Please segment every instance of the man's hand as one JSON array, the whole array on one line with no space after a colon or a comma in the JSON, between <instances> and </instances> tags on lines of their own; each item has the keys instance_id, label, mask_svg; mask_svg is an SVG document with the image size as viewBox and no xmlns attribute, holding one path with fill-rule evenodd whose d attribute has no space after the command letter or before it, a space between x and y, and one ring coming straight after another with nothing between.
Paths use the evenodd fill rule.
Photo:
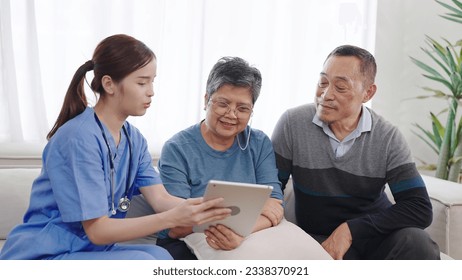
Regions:
<instances>
[{"instance_id":1,"label":"man's hand","mask_svg":"<svg viewBox=\"0 0 462 280\"><path fill-rule=\"evenodd\" d=\"M350 247L352 243L352 237L347 223L344 222L335 229L332 233L321 245L333 258L337 260L341 260Z\"/></svg>"}]
</instances>

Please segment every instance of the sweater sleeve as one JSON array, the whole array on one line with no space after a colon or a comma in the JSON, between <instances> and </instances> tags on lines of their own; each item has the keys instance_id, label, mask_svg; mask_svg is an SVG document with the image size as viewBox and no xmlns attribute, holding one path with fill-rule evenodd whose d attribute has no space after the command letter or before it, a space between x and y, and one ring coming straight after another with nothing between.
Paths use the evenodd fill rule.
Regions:
<instances>
[{"instance_id":1,"label":"sweater sleeve","mask_svg":"<svg viewBox=\"0 0 462 280\"><path fill-rule=\"evenodd\" d=\"M268 184L273 186L273 190L271 194L271 197L276 199L283 200L283 196L280 182L276 176L277 172L274 152L272 144L270 140L266 135L262 134L263 138L261 149L258 156L257 166L255 168L256 175L256 179L257 183Z\"/></svg>"},{"instance_id":2,"label":"sweater sleeve","mask_svg":"<svg viewBox=\"0 0 462 280\"><path fill-rule=\"evenodd\" d=\"M291 174L292 166L291 136L289 124L288 111L286 111L280 118L275 127L273 131L272 138L271 140L273 145L276 161L276 165L278 169L278 178L282 185L282 190L284 190L287 183L289 179Z\"/></svg>"},{"instance_id":3,"label":"sweater sleeve","mask_svg":"<svg viewBox=\"0 0 462 280\"><path fill-rule=\"evenodd\" d=\"M370 214L354 219L348 221L348 223L353 239L368 238L382 234L388 234L393 231L407 227L415 227L424 229L430 225L432 221L432 206L424 183L414 163L411 161L410 150L401 133L396 129L393 134L389 143L387 153L387 164L386 181L393 195L395 202L393 205L377 213Z\"/></svg>"}]
</instances>

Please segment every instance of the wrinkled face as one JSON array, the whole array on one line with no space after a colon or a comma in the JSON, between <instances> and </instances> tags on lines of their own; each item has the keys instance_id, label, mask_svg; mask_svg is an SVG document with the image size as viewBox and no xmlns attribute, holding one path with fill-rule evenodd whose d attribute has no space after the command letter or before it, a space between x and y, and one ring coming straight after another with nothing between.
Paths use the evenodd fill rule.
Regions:
<instances>
[{"instance_id":1,"label":"wrinkled face","mask_svg":"<svg viewBox=\"0 0 462 280\"><path fill-rule=\"evenodd\" d=\"M206 116L205 123L208 129L208 133L212 133L214 137L224 140L234 141L234 137L245 129L250 119L253 107L250 89L245 87L238 87L230 85L222 85L216 92L212 94L210 100L205 97Z\"/></svg>"},{"instance_id":2,"label":"wrinkled face","mask_svg":"<svg viewBox=\"0 0 462 280\"><path fill-rule=\"evenodd\" d=\"M155 59L143 67L133 72L127 76L121 81L116 86L118 94L118 106L121 113L126 116L141 116L145 114L151 103L151 99L154 95L153 84L156 73L157 65Z\"/></svg>"},{"instance_id":3,"label":"wrinkled face","mask_svg":"<svg viewBox=\"0 0 462 280\"><path fill-rule=\"evenodd\" d=\"M331 56L325 63L322 71L320 75L317 87L315 100L318 117L323 121L329 124L340 123L358 119L361 112L362 104L366 102L372 97L375 92L375 85L365 86L366 79L360 71L360 60L353 56Z\"/></svg>"}]
</instances>

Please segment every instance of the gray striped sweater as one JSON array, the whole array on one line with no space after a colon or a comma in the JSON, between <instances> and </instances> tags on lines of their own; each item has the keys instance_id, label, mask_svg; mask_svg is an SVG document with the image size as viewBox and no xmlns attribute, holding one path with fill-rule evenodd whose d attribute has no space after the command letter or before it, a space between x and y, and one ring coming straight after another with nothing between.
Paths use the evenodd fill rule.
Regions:
<instances>
[{"instance_id":1,"label":"gray striped sweater","mask_svg":"<svg viewBox=\"0 0 462 280\"><path fill-rule=\"evenodd\" d=\"M308 233L328 235L340 224L347 221L354 240L385 234L404 227L426 228L432 221L432 209L425 185L412 160L410 150L401 133L395 127L371 110L372 128L370 132L363 133L357 138L349 151L343 156L336 158L328 137L319 126L315 125L312 120L316 112L315 104L307 104L288 110L282 115L275 128L272 137L280 179L284 187L291 175L294 184L296 216L298 225ZM390 203L384 191L387 182L397 204Z\"/></svg>"}]
</instances>

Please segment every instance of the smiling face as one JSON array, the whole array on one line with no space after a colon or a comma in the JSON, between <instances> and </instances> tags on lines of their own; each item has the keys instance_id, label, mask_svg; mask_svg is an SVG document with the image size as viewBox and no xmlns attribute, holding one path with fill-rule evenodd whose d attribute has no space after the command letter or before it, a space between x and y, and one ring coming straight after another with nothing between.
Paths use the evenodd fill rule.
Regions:
<instances>
[{"instance_id":1,"label":"smiling face","mask_svg":"<svg viewBox=\"0 0 462 280\"><path fill-rule=\"evenodd\" d=\"M147 109L150 107L152 97L154 96L153 84L157 68L155 58L153 60L141 68L131 73L122 80L121 82L116 84L116 88L119 111L123 116L141 116L145 114Z\"/></svg>"},{"instance_id":2,"label":"smiling face","mask_svg":"<svg viewBox=\"0 0 462 280\"><path fill-rule=\"evenodd\" d=\"M206 117L204 122L201 127L202 134L205 140L209 145L218 150L222 150L230 147L234 142L235 136L242 132L246 127L250 118L250 114L245 113L245 108L252 108L252 96L249 88L243 87L239 87L225 84L219 88L216 92L212 94L209 101L207 94L204 99L206 111ZM230 108L224 115L216 113L217 111L217 105L227 103ZM215 102L221 102L218 104Z\"/></svg>"},{"instance_id":3,"label":"smiling face","mask_svg":"<svg viewBox=\"0 0 462 280\"><path fill-rule=\"evenodd\" d=\"M361 113L362 104L370 100L375 92L375 84L367 84L365 76L360 72L360 60L353 56L330 56L325 63L318 82L315 100L318 117L332 128L337 126L342 127L356 127L358 121Z\"/></svg>"}]
</instances>

